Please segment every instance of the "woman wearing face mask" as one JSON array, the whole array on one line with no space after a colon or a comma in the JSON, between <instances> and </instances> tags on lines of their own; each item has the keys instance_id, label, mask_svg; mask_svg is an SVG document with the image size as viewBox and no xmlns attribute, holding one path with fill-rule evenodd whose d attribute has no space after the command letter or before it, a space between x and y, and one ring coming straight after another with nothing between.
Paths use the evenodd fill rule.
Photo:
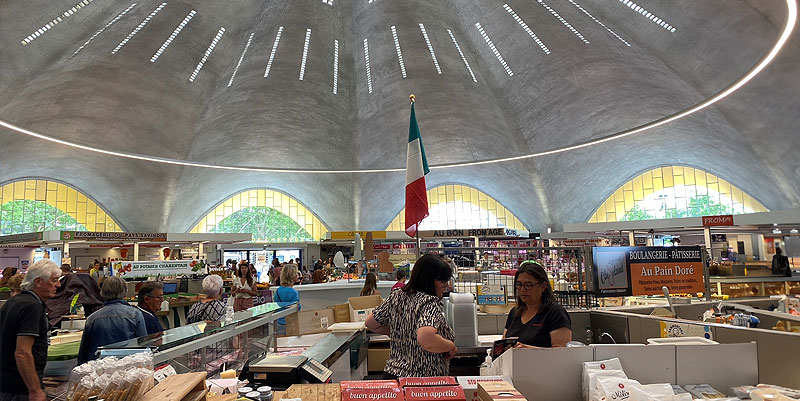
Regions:
<instances>
[{"instance_id":1,"label":"woman wearing face mask","mask_svg":"<svg viewBox=\"0 0 800 401\"><path fill-rule=\"evenodd\" d=\"M378 333L390 335L391 341L391 351L385 367L384 378L445 376L449 375L449 359L456 355L455 337L453 329L446 323L442 308L442 296L448 288L452 275L451 267L441 257L427 253L415 262L409 282L400 290L395 291L369 315L366 321L367 328Z\"/></svg>"},{"instance_id":2,"label":"woman wearing face mask","mask_svg":"<svg viewBox=\"0 0 800 401\"><path fill-rule=\"evenodd\" d=\"M509 314L502 337L518 337L517 347L524 348L536 348L565 347L568 341L572 341L571 320L565 309L555 301L552 289L547 274L540 264L532 261L526 261L520 266L515 275L515 296L518 306L512 309Z\"/></svg>"}]
</instances>

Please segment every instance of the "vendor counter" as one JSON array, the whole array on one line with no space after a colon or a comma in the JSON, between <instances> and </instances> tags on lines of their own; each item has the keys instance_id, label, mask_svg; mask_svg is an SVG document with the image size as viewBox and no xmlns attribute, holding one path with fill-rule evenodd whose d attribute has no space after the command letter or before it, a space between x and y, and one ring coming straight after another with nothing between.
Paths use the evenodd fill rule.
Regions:
<instances>
[{"instance_id":1,"label":"vendor counter","mask_svg":"<svg viewBox=\"0 0 800 401\"><path fill-rule=\"evenodd\" d=\"M358 297L364 285L364 280L356 280L348 282L346 279L333 282L314 284L297 285L293 287L298 292L300 300L300 305L302 310L309 310L324 309L331 305L345 303L349 297ZM382 297L386 298L389 294L396 281L378 281L378 288Z\"/></svg>"}]
</instances>

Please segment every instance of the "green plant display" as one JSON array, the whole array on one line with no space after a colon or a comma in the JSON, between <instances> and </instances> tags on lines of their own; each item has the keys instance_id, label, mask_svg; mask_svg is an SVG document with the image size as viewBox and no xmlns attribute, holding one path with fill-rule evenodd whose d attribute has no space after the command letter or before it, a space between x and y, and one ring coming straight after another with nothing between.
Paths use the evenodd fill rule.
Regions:
<instances>
[{"instance_id":1,"label":"green plant display","mask_svg":"<svg viewBox=\"0 0 800 401\"><path fill-rule=\"evenodd\" d=\"M288 216L276 210L266 207L248 207L234 213L224 219L210 232L219 233L251 233L254 241L279 242L298 242L313 241L312 236L297 223Z\"/></svg>"},{"instance_id":2,"label":"green plant display","mask_svg":"<svg viewBox=\"0 0 800 401\"><path fill-rule=\"evenodd\" d=\"M86 231L85 227L77 222L77 220L68 214L61 210L44 202L31 200L16 200L0 205L0 235L7 235L31 232L54 230L63 230Z\"/></svg>"},{"instance_id":3,"label":"green plant display","mask_svg":"<svg viewBox=\"0 0 800 401\"><path fill-rule=\"evenodd\" d=\"M736 214L731 207L725 205L715 201L708 195L699 195L689 199L686 209L666 209L664 218L674 218L695 217L721 215ZM621 221L630 221L656 219L656 216L651 215L637 204L624 215Z\"/></svg>"}]
</instances>

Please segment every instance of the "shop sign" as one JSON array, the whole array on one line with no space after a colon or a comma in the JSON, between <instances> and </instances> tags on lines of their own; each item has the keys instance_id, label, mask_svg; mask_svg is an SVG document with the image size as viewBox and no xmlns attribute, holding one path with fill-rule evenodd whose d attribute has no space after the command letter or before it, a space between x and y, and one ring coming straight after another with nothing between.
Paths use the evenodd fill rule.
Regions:
<instances>
[{"instance_id":1,"label":"shop sign","mask_svg":"<svg viewBox=\"0 0 800 401\"><path fill-rule=\"evenodd\" d=\"M702 216L702 224L704 227L717 226L734 226L733 215L719 215L717 216Z\"/></svg>"},{"instance_id":2,"label":"shop sign","mask_svg":"<svg viewBox=\"0 0 800 401\"><path fill-rule=\"evenodd\" d=\"M712 234L711 237L711 242L714 243L727 243L727 235L725 234Z\"/></svg>"},{"instance_id":3,"label":"shop sign","mask_svg":"<svg viewBox=\"0 0 800 401\"><path fill-rule=\"evenodd\" d=\"M606 246L610 243L607 239L601 238L596 238L594 239L565 239L559 241L562 246L569 247L590 245L595 246Z\"/></svg>"},{"instance_id":4,"label":"shop sign","mask_svg":"<svg viewBox=\"0 0 800 401\"><path fill-rule=\"evenodd\" d=\"M633 295L653 295L662 294L662 287L666 286L671 293L695 293L704 291L703 261L700 247L593 247L594 277L598 294L608 296Z\"/></svg>"},{"instance_id":5,"label":"shop sign","mask_svg":"<svg viewBox=\"0 0 800 401\"><path fill-rule=\"evenodd\" d=\"M60 231L60 238L62 241L81 240L119 241L167 241L167 233L138 233L116 232L101 232L79 231Z\"/></svg>"},{"instance_id":6,"label":"shop sign","mask_svg":"<svg viewBox=\"0 0 800 401\"><path fill-rule=\"evenodd\" d=\"M126 278L161 275L166 276L187 275L199 273L203 266L196 261L186 260L175 260L173 261L152 261L142 262L120 261L113 262L112 266L114 273Z\"/></svg>"},{"instance_id":7,"label":"shop sign","mask_svg":"<svg viewBox=\"0 0 800 401\"><path fill-rule=\"evenodd\" d=\"M0 236L0 244L9 244L25 242L30 242L41 241L43 238L43 232L33 232L31 233L26 233L10 235Z\"/></svg>"},{"instance_id":8,"label":"shop sign","mask_svg":"<svg viewBox=\"0 0 800 401\"><path fill-rule=\"evenodd\" d=\"M478 305L504 305L507 303L506 290L504 285L477 285L477 301Z\"/></svg>"},{"instance_id":9,"label":"shop sign","mask_svg":"<svg viewBox=\"0 0 800 401\"><path fill-rule=\"evenodd\" d=\"M487 228L483 229L462 229L440 230L419 231L418 233L419 237L437 237L448 238L471 237L479 237L483 238L494 237L519 237L520 233L519 230L506 228Z\"/></svg>"},{"instance_id":10,"label":"shop sign","mask_svg":"<svg viewBox=\"0 0 800 401\"><path fill-rule=\"evenodd\" d=\"M355 234L358 233L363 240L367 237L367 233L372 233L373 239L385 239L387 236L386 231L343 231L341 232L337 231L333 231L329 233L332 240L351 240L355 238Z\"/></svg>"}]
</instances>

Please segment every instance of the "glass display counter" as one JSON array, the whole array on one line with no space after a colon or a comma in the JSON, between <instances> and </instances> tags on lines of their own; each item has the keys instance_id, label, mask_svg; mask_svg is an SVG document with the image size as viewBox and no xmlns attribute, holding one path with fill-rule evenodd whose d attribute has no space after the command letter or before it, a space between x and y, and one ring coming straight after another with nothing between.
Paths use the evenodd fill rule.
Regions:
<instances>
[{"instance_id":1,"label":"glass display counter","mask_svg":"<svg viewBox=\"0 0 800 401\"><path fill-rule=\"evenodd\" d=\"M800 276L786 277L767 276L759 277L740 277L736 278L722 277L712 277L710 279L712 292L718 295L727 295L731 298L753 297L786 294L800 294Z\"/></svg>"},{"instance_id":2,"label":"glass display counter","mask_svg":"<svg viewBox=\"0 0 800 401\"><path fill-rule=\"evenodd\" d=\"M98 348L101 356L126 355L149 349L154 353L154 364L158 366L169 362L180 373L194 372L206 370L210 378L223 370L240 368L251 356L276 349L277 339L275 332L276 320L298 311L298 303L276 303L272 302L256 306L247 310L234 313L230 319L223 318L220 322L201 322L167 330L162 332Z\"/></svg>"}]
</instances>

